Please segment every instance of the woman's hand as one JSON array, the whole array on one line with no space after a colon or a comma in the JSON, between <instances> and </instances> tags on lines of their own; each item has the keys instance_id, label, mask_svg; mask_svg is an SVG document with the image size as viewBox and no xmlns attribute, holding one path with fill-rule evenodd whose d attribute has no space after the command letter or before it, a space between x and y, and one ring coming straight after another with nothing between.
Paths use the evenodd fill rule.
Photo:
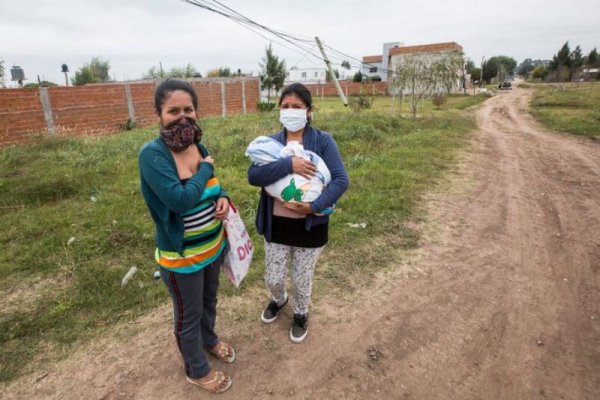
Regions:
<instances>
[{"instance_id":1,"label":"woman's hand","mask_svg":"<svg viewBox=\"0 0 600 400\"><path fill-rule=\"evenodd\" d=\"M283 204L286 208L299 214L305 215L312 214L313 212L310 203L304 202L291 201L289 202L284 202Z\"/></svg>"},{"instance_id":2,"label":"woman's hand","mask_svg":"<svg viewBox=\"0 0 600 400\"><path fill-rule=\"evenodd\" d=\"M212 164L214 164L214 162L213 158L209 155L206 156L206 157L201 160L201 162L206 162Z\"/></svg>"},{"instance_id":3,"label":"woman's hand","mask_svg":"<svg viewBox=\"0 0 600 400\"><path fill-rule=\"evenodd\" d=\"M311 177L315 175L317 170L316 166L312 162L293 155L292 160L292 168L294 173L299 175L307 179L311 179Z\"/></svg>"},{"instance_id":4,"label":"woman's hand","mask_svg":"<svg viewBox=\"0 0 600 400\"><path fill-rule=\"evenodd\" d=\"M227 218L229 211L229 202L228 198L224 197L219 197L216 203L216 219L221 220L221 221Z\"/></svg>"}]
</instances>

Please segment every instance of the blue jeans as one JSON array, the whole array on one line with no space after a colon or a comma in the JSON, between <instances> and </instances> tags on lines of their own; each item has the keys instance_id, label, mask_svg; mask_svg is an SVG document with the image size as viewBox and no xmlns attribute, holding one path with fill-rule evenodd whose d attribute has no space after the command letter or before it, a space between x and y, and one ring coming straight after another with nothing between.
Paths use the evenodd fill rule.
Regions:
<instances>
[{"instance_id":1,"label":"blue jeans","mask_svg":"<svg viewBox=\"0 0 600 400\"><path fill-rule=\"evenodd\" d=\"M179 273L160 268L161 277L168 289L173 302L174 332L179 350L184 361L187 376L194 379L206 376L211 370L204 349L215 346L218 342L218 337L214 331L216 319L217 294L219 283L219 273L223 257L219 257L216 261L195 273L187 274Z\"/></svg>"}]
</instances>

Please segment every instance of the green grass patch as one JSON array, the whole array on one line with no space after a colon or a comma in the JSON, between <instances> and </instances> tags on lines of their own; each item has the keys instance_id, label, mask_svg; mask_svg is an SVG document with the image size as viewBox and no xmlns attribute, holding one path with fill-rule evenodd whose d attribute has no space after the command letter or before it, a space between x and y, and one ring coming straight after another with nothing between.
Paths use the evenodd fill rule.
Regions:
<instances>
[{"instance_id":1,"label":"green grass patch","mask_svg":"<svg viewBox=\"0 0 600 400\"><path fill-rule=\"evenodd\" d=\"M541 84L530 84L534 89L534 94L531 103L532 113L536 119L549 129L583 136L596 137L600 136L600 82L581 82L579 83Z\"/></svg>"},{"instance_id":2,"label":"green grass patch","mask_svg":"<svg viewBox=\"0 0 600 400\"><path fill-rule=\"evenodd\" d=\"M103 138L42 138L29 145L13 146L0 150L0 243L2 250L0 257L0 381L8 381L35 368L35 363L65 357L76 344L89 340L101 330L122 322L131 320L168 301L168 296L162 282L153 280L153 226L139 190L137 155L142 144L156 136L156 128L133 130ZM351 188L340 201L331 222L330 243L317 269L315 294L352 291L361 286L393 259L394 250L400 247L414 247L418 241L418 234L407 227L406 220L418 218L420 198L455 161L456 152L468 142L474 123L468 111L460 111L484 100L484 96L452 96L440 111L425 107L418 120L390 115L391 98L377 96L372 109L354 114L335 98L317 99L314 125L333 134L350 174ZM201 121L205 134L203 139L215 160L216 171L244 218L256 244L255 261L240 290L263 286L263 241L255 233L253 224L259 191L247 183L246 172L249 162L244 153L247 144L258 135L271 133L279 128L276 111L241 116L209 118ZM121 288L121 279L133 265L139 270L126 287ZM223 282L221 295L228 296L237 291L230 285ZM367 223L366 229L354 229L347 224Z\"/></svg>"}]
</instances>

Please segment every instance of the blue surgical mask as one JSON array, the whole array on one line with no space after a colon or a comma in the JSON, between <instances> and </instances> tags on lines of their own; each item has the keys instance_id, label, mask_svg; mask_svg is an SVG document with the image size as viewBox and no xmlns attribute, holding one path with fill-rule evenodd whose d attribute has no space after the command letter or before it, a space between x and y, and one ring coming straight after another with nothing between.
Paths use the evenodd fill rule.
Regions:
<instances>
[{"instance_id":1,"label":"blue surgical mask","mask_svg":"<svg viewBox=\"0 0 600 400\"><path fill-rule=\"evenodd\" d=\"M280 116L279 120L286 129L290 132L296 132L302 130L306 126L307 122L307 109L294 109L291 108L287 109L280 109Z\"/></svg>"}]
</instances>

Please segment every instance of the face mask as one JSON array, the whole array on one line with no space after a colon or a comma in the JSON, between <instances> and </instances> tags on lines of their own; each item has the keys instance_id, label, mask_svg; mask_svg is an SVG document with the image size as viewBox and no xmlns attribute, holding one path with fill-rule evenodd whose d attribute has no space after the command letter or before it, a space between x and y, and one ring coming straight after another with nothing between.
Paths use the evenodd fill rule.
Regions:
<instances>
[{"instance_id":1,"label":"face mask","mask_svg":"<svg viewBox=\"0 0 600 400\"><path fill-rule=\"evenodd\" d=\"M299 131L304 128L307 122L307 109L293 109L284 109L280 110L280 116L279 120L287 130L291 132L295 132Z\"/></svg>"},{"instance_id":2,"label":"face mask","mask_svg":"<svg viewBox=\"0 0 600 400\"><path fill-rule=\"evenodd\" d=\"M182 151L193 143L199 143L202 135L202 131L193 118L187 117L181 117L165 126L160 131L160 135L170 149L176 152Z\"/></svg>"}]
</instances>

